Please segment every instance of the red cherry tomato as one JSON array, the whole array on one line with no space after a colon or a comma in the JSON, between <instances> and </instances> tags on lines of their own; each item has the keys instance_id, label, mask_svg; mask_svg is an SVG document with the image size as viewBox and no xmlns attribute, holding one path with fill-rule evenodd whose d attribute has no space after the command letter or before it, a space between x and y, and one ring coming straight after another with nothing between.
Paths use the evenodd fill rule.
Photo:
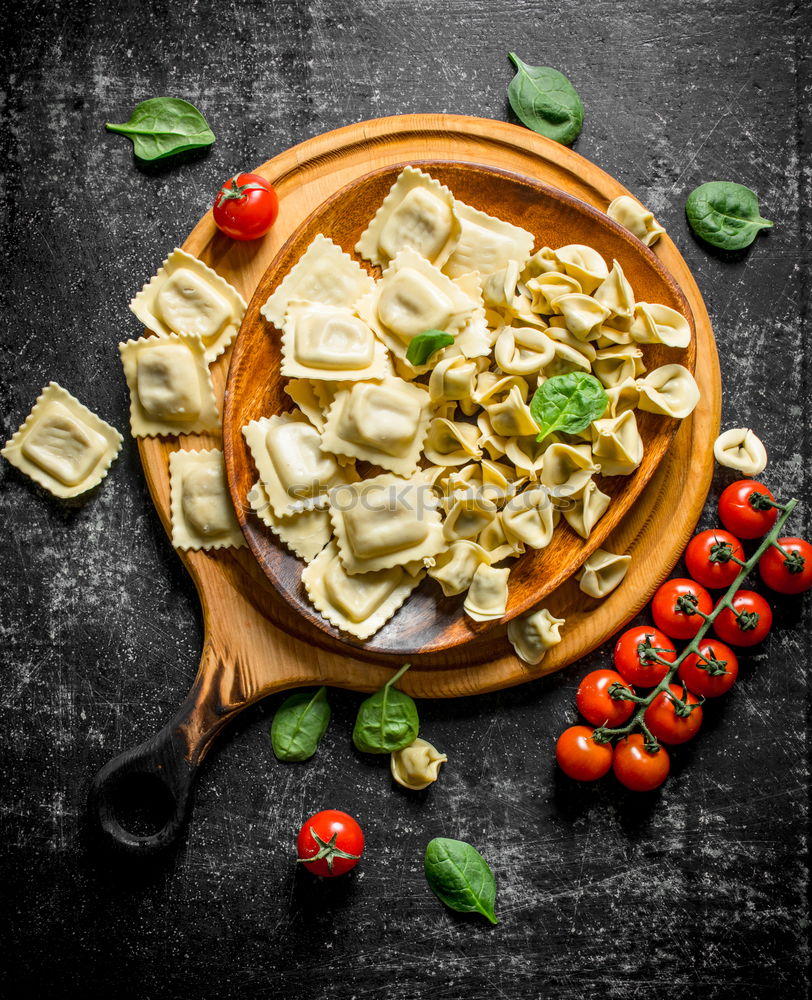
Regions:
<instances>
[{"instance_id":1,"label":"red cherry tomato","mask_svg":"<svg viewBox=\"0 0 812 1000\"><path fill-rule=\"evenodd\" d=\"M279 206L278 197L272 185L258 174L240 173L225 183L219 191L214 201L213 214L215 223L222 232L233 239L241 241L253 240L263 236L267 233L277 218Z\"/></svg>"},{"instance_id":2,"label":"red cherry tomato","mask_svg":"<svg viewBox=\"0 0 812 1000\"><path fill-rule=\"evenodd\" d=\"M673 701L665 691L659 693L645 712L645 723L655 738L669 745L680 744L686 742L695 736L701 726L702 718L702 711L697 697L689 691L684 698L682 689L679 685L669 684L669 692L687 706L696 706L688 708L688 714L680 714L686 710Z\"/></svg>"},{"instance_id":3,"label":"red cherry tomato","mask_svg":"<svg viewBox=\"0 0 812 1000\"><path fill-rule=\"evenodd\" d=\"M662 747L653 753L646 750L643 734L633 733L618 742L614 751L613 764L614 773L621 784L634 791L650 791L658 787L665 781L670 769L670 761L667 751Z\"/></svg>"},{"instance_id":4,"label":"red cherry tomato","mask_svg":"<svg viewBox=\"0 0 812 1000\"><path fill-rule=\"evenodd\" d=\"M712 611L713 607L712 599L706 589L691 579L672 579L665 582L655 594L652 603L652 613L657 626L675 638L682 639L694 638L704 621L703 615L689 610L693 606L706 615Z\"/></svg>"},{"instance_id":5,"label":"red cherry tomato","mask_svg":"<svg viewBox=\"0 0 812 1000\"><path fill-rule=\"evenodd\" d=\"M709 529L698 534L691 539L685 553L685 562L691 577L704 586L714 589L726 589L731 585L742 568L734 559L745 562L745 553L739 540L732 533L719 529Z\"/></svg>"},{"instance_id":6,"label":"red cherry tomato","mask_svg":"<svg viewBox=\"0 0 812 1000\"><path fill-rule=\"evenodd\" d=\"M599 744L594 740L593 730L585 726L574 726L565 730L558 739L556 747L556 759L562 770L571 778L582 781L596 780L604 776L609 770L612 764L613 752L611 744Z\"/></svg>"},{"instance_id":7,"label":"red cherry tomato","mask_svg":"<svg viewBox=\"0 0 812 1000\"><path fill-rule=\"evenodd\" d=\"M762 641L769 634L773 618L771 608L765 599L755 592L744 590L735 592L731 602L736 613L725 607L714 620L713 629L722 640L735 646L753 646Z\"/></svg>"},{"instance_id":8,"label":"red cherry tomato","mask_svg":"<svg viewBox=\"0 0 812 1000\"><path fill-rule=\"evenodd\" d=\"M593 671L585 676L579 685L576 696L576 703L579 711L587 721L596 726L618 727L628 720L634 709L634 703L628 700L613 698L608 691L613 684L621 685L625 690L630 690L619 673L611 670L604 669Z\"/></svg>"},{"instance_id":9,"label":"red cherry tomato","mask_svg":"<svg viewBox=\"0 0 812 1000\"><path fill-rule=\"evenodd\" d=\"M669 668L653 659L654 654L670 662L674 662L676 655L673 641L663 632L652 626L635 626L622 634L616 644L614 652L614 664L618 672L627 683L642 687L654 687L664 678Z\"/></svg>"},{"instance_id":10,"label":"red cherry tomato","mask_svg":"<svg viewBox=\"0 0 812 1000\"><path fill-rule=\"evenodd\" d=\"M770 531L778 517L778 510L767 501L775 502L775 498L769 489L754 480L740 480L729 485L721 494L718 506L720 519L726 528L740 538L751 539L762 537Z\"/></svg>"},{"instance_id":11,"label":"red cherry tomato","mask_svg":"<svg viewBox=\"0 0 812 1000\"><path fill-rule=\"evenodd\" d=\"M313 815L302 825L297 838L297 859L313 874L328 877L334 877L345 873L355 867L364 851L364 835L358 823L346 813L336 810L323 810Z\"/></svg>"},{"instance_id":12,"label":"red cherry tomato","mask_svg":"<svg viewBox=\"0 0 812 1000\"><path fill-rule=\"evenodd\" d=\"M778 539L778 543L784 551L784 555L772 546L763 554L759 561L759 572L763 581L772 589L780 593L790 595L800 594L812 588L812 545L800 538L788 537Z\"/></svg>"},{"instance_id":13,"label":"red cherry tomato","mask_svg":"<svg viewBox=\"0 0 812 1000\"><path fill-rule=\"evenodd\" d=\"M731 648L717 639L706 639L699 644L700 656L692 653L685 658L678 669L678 676L692 693L705 698L717 697L726 693L733 686L738 674L738 661L736 655Z\"/></svg>"}]
</instances>

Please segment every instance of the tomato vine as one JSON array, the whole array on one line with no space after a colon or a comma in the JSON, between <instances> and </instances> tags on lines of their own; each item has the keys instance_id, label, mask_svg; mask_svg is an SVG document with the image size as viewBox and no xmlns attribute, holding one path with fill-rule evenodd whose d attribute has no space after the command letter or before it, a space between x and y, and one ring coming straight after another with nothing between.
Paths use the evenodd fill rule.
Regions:
<instances>
[{"instance_id":1,"label":"tomato vine","mask_svg":"<svg viewBox=\"0 0 812 1000\"><path fill-rule=\"evenodd\" d=\"M724 609L729 609L738 621L740 615L747 616L750 612L739 612L733 607L732 599L750 572L756 568L762 555L769 549L777 546L777 539L782 529L798 502L794 498L783 505L775 504L780 513L772 528L749 559L741 563L741 570L711 612L706 614L695 607L693 612L700 615L704 620L700 628L683 650L673 661L662 657L656 649L646 650L647 659L666 666L666 674L645 697L630 693L622 684L611 685L610 694L615 699L632 701L638 706L636 711L625 725L615 727L599 726L592 732L595 744L605 744L617 738L622 738L639 729L643 735L646 749L652 753L660 750L660 744L650 731L644 720L646 710L663 691L673 704L677 715L687 715L693 710L687 696L687 689L683 684L683 699L678 698L670 689L669 685L683 662L692 654L701 658L700 645L717 617ZM742 627L747 627L747 621Z\"/></svg>"}]
</instances>

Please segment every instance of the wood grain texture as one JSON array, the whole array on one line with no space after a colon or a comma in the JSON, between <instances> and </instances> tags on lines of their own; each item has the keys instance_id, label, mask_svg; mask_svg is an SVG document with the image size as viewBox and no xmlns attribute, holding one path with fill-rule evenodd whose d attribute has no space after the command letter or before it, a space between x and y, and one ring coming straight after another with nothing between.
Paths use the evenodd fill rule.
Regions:
<instances>
[{"instance_id":1,"label":"wood grain texture","mask_svg":"<svg viewBox=\"0 0 812 1000\"><path fill-rule=\"evenodd\" d=\"M497 201L515 213L517 197L530 221L542 228L551 213L558 224L558 244L571 238L620 258L637 293L679 308L693 319L695 337L683 357L696 372L702 402L674 435L674 425L646 415L640 426L651 450L650 466L628 484L630 510L624 518L607 516L608 533L599 530L587 545L552 553L575 565L602 541L612 551L632 553L631 568L621 585L602 603L586 598L570 575L544 598L545 606L567 621L563 641L537 665L523 664L508 643L503 622L468 641L445 643L430 631L425 651L409 649L413 667L399 686L415 696L441 698L501 689L558 670L598 645L637 611L669 572L702 510L713 465L712 444L718 429L721 390L713 334L699 292L676 249L663 237L663 250L673 278L618 228L561 196L539 203L541 189L507 176ZM182 828L193 775L227 722L248 706L274 692L310 683L372 691L385 681L389 666L402 661L404 653L373 643L350 646L331 629L318 627L303 604L298 610L273 587L249 551L222 549L179 553L194 579L201 601L207 638L194 683L181 708L156 736L107 763L95 777L89 802L95 827L120 848L141 855L165 849ZM254 480L239 430L246 420L274 411L280 403L263 380L241 385L240 376L255 370L272 371L279 360L272 355L257 311L280 274L265 274L286 235L279 272L284 274L333 211L343 211L341 198L329 201L324 213L299 226L319 206L302 198L298 172L285 167L286 154L255 169L274 183L286 212L267 238L247 246L224 240L207 214L184 245L252 299L234 375L223 388L231 364L232 348L212 365L220 407L227 395L225 449L235 504ZM332 180L342 163L345 147L353 152L359 135L372 142L376 160L396 165L391 172L373 173L369 182L374 205L382 199L403 163L459 159L457 136L465 134L475 162L517 173L530 144L538 174L547 156L556 164L566 152L573 177L605 190L599 203L604 207L618 192L616 183L570 150L502 123L414 116L364 123L314 140L295 150L297 170L315 169ZM112 801L118 785L136 769L149 775L178 773L185 780L169 788L176 806L168 824L151 835L133 835L112 819ZM168 455L179 448L221 446L220 435L204 434L172 438L141 438L138 443L147 483L165 528L170 534ZM435 170L441 180L455 179L454 190L475 202L484 176L449 164ZM652 367L673 353L657 346L647 355ZM166 765L170 750L180 754L192 771ZM367 206L348 238L356 239L372 211ZM418 591L411 633L418 635L422 626ZM546 572L525 560L528 589L535 572ZM402 136L421 156L402 156ZM452 634L457 618L439 624ZM369 155L358 176L368 178Z\"/></svg>"},{"instance_id":2,"label":"wood grain texture","mask_svg":"<svg viewBox=\"0 0 812 1000\"><path fill-rule=\"evenodd\" d=\"M291 235L256 287L231 357L223 435L232 500L250 547L272 585L300 616L330 637L360 650L365 657L380 655L409 658L467 644L464 653L474 661L482 657L477 648L499 623L476 623L463 612L464 595L444 598L437 582L426 576L405 604L383 628L363 643L333 627L313 608L300 581L304 563L286 551L245 501L258 474L241 430L250 420L291 410L291 400L283 389L288 380L281 375L281 335L260 314L261 307L318 234L326 234L350 254L405 164L393 164L361 176L314 210ZM537 249L572 243L593 246L608 263L618 259L640 302L659 302L684 313L694 334L687 350L674 350L658 344L642 348L647 371L675 361L695 371L696 344L692 312L678 285L650 250L602 213L558 190L517 175L472 164L454 164L454 144L448 144L445 161L438 143L437 160L412 162L448 187L462 201L534 233ZM566 581L622 520L654 473L679 426L677 420L637 410L637 422L645 447L643 461L631 476L595 477L599 487L613 501L585 542L561 519L550 544L542 550L531 550L510 565L508 604L501 625L532 608ZM485 155L500 131L485 121L479 125ZM698 494L685 516L698 518L704 498ZM365 264L368 272L379 278L381 270Z\"/></svg>"},{"instance_id":3,"label":"wood grain texture","mask_svg":"<svg viewBox=\"0 0 812 1000\"><path fill-rule=\"evenodd\" d=\"M552 749L557 734L576 719L574 691L583 674L610 662L609 641L564 671L489 695L419 702L421 730L450 757L437 785L412 795L391 784L386 760L354 753L349 736L361 694L330 689L333 719L316 758L296 767L274 760L267 731L283 693L243 712L206 758L197 778L194 824L167 864L113 866L84 844L86 784L110 756L152 734L173 715L191 683L203 641L198 595L149 501L136 443L128 439L102 490L80 508L65 509L0 462L4 708L0 821L5 912L2 982L8 995L116 994L122 1000L285 996L290 1000L520 998L530 1000L771 999L808 992L809 669L812 637L811 601L775 602L776 626L768 642L747 654L732 694L706 706L701 737L673 753L673 776L654 797L627 794L611 778L583 788L558 775ZM723 375L723 426L753 426L769 450L768 483L786 496L810 497L809 351L810 101L808 5L748 0L545 5L523 0L318 0L236 5L222 0L179 3L12 2L4 10L2 123L4 359L0 395L4 429L10 436L47 379L54 378L126 435L127 393L115 344L141 333L127 300L199 218L224 179L310 137L361 120L408 112L452 112L507 119L508 51L566 72L583 98L587 119L575 148L640 198L668 230L696 278L714 325ZM104 121L125 121L137 100L162 94L184 97L203 109L218 138L208 155L153 170L138 169L126 139L103 133ZM424 882L421 854L430 836L459 837L476 845L496 871L501 924L492 930L441 908ZM694 241L683 212L691 188L718 176L753 188L776 227L733 260ZM347 810L363 824L369 850L356 875L332 885L313 880L293 863L292 836L307 815L327 805ZM700 527L716 525L715 499L734 474L717 468ZM807 502L792 533L809 532Z\"/></svg>"},{"instance_id":4,"label":"wood grain texture","mask_svg":"<svg viewBox=\"0 0 812 1000\"><path fill-rule=\"evenodd\" d=\"M602 603L585 597L571 580L547 598L553 612L568 619L563 641L537 667L521 663L506 640L504 624L488 630L477 642L417 656L401 687L420 697L448 697L497 689L557 670L592 649L638 611L674 564L698 518L713 468L710 447L718 426L720 399L718 363L709 319L696 285L673 243L665 236L658 245L658 257L680 285L696 322L696 372L703 398L693 416L684 422L653 479L636 503L630 524L623 520L604 542L610 549L633 552L632 568L622 586ZM199 255L250 298L280 247L306 216L354 177L366 176L370 167L444 158L487 165L553 184L601 210L624 189L614 180L567 148L505 123L463 117L413 115L367 122L314 138L255 169L279 190L282 208L272 233L253 244L235 244L218 234L208 213L195 228L183 248ZM235 663L234 694L228 702L229 714L277 690L310 682L368 691L381 685L400 654L353 646L317 629L290 608L270 586L249 551L180 552L200 592L209 644L215 644L221 664ZM139 441L146 478L163 523L169 531L167 455L179 442L153 438ZM646 250L629 257L631 280L650 281ZM232 352L228 352L212 366L216 390L221 399ZM183 438L183 447L220 446L219 438L203 435ZM610 246L629 252L626 243L610 228ZM660 282L658 291L669 294Z\"/></svg>"}]
</instances>

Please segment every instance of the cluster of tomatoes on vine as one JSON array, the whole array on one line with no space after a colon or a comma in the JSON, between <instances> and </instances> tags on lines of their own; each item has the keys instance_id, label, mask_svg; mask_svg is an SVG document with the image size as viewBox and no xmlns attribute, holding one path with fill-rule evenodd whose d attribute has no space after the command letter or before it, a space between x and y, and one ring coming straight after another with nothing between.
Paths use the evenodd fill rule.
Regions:
<instances>
[{"instance_id":1,"label":"cluster of tomatoes on vine","mask_svg":"<svg viewBox=\"0 0 812 1000\"><path fill-rule=\"evenodd\" d=\"M744 569L758 568L762 581L778 595L796 595L812 588L812 545L800 538L784 537L762 542L754 557L747 561L740 539L754 540L773 533L780 511L789 512L764 485L746 479L729 485L719 499L719 516L725 528L702 531L691 540L684 555L690 578L669 579L657 590L652 602L653 625L631 627L620 636L614 650L614 669L596 669L583 679L576 694L577 709L591 726L574 725L563 732L556 745L558 766L570 777L582 781L598 780L612 769L619 782L634 791L650 791L663 784L671 768L667 747L682 744L694 737L701 727L703 700L725 694L736 682L739 666L733 647L751 647L763 641L772 629L772 609L763 596L751 590L738 590L714 600L708 590L729 590ZM710 624L716 637L705 636L697 642L696 635ZM689 642L679 655L674 640Z\"/></svg>"}]
</instances>

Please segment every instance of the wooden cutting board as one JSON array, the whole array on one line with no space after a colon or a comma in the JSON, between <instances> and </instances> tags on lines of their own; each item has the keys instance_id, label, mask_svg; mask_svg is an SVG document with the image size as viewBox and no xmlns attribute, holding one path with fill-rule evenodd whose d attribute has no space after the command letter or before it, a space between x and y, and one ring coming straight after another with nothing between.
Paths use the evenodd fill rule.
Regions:
<instances>
[{"instance_id":1,"label":"wooden cutting board","mask_svg":"<svg viewBox=\"0 0 812 1000\"><path fill-rule=\"evenodd\" d=\"M399 660L378 655L370 662L359 649L334 641L297 614L277 595L247 549L179 553L196 585L203 609L205 640L197 675L183 706L155 737L109 762L97 775L91 790L91 810L106 838L135 853L150 853L171 843L184 823L195 771L220 731L239 711L263 697L288 688L321 684L369 692L384 683ZM475 641L446 651L418 656L398 686L416 697L451 697L497 690L558 670L600 645L642 608L682 553L701 513L713 471L712 445L719 428L721 393L719 365L709 317L688 267L667 235L656 245L656 253L686 295L696 323L696 377L703 396L693 415L683 422L658 470L632 509L604 543L609 550L632 553L632 565L622 585L601 603L584 596L571 579L544 599L545 607L567 620L562 642L537 666L524 665L512 652L503 627L492 629ZM270 234L260 241L239 244L219 234L208 211L182 246L205 261L250 299L269 264L288 237L310 212L350 181L383 166L422 160L469 162L506 170L555 186L601 210L626 190L614 179L571 150L517 126L491 120L449 115L408 115L363 122L310 139L254 169L274 185L280 197L280 215ZM142 464L153 500L166 532L170 533L168 454L176 449L223 447L219 434L139 439ZM138 836L124 829L116 816L116 797L137 779L142 794L153 781L167 801L167 821L157 832ZM211 366L221 405L231 351Z\"/></svg>"}]
</instances>

